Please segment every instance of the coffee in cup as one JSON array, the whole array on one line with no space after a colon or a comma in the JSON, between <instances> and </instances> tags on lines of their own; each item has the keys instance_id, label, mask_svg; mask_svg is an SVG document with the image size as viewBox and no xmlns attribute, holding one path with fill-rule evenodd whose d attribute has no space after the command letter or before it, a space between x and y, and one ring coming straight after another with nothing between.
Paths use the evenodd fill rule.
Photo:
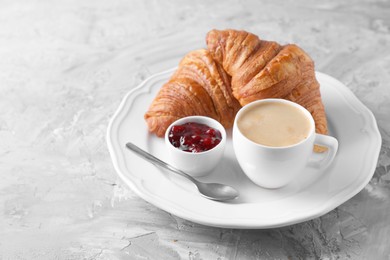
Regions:
<instances>
[{"instance_id":1,"label":"coffee in cup","mask_svg":"<svg viewBox=\"0 0 390 260\"><path fill-rule=\"evenodd\" d=\"M293 102L282 99L265 99L252 102L240 109L235 118L233 129L233 145L237 160L246 175L255 183L260 186L267 188L278 188L286 185L298 176L306 166L319 168L323 169L329 166L335 157L338 147L338 141L333 137L315 133L315 125L314 120L310 113L303 107ZM324 157L319 161L309 161L313 154L313 148L314 144L327 147L328 151L322 155Z\"/></svg>"},{"instance_id":2,"label":"coffee in cup","mask_svg":"<svg viewBox=\"0 0 390 260\"><path fill-rule=\"evenodd\" d=\"M300 142L308 137L310 133L311 125L310 121L304 113L298 108L287 103L281 102L264 102L245 110L237 121L237 125L242 134L254 142L263 145L274 147L280 147L292 145Z\"/></svg>"}]
</instances>

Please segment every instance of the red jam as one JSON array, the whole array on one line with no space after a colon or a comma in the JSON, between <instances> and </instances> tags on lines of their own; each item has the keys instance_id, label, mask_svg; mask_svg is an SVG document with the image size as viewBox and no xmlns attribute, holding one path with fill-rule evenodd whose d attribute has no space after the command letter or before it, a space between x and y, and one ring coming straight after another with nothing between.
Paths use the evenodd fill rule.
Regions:
<instances>
[{"instance_id":1,"label":"red jam","mask_svg":"<svg viewBox=\"0 0 390 260\"><path fill-rule=\"evenodd\" d=\"M220 131L211 127L207 125L193 122L189 122L181 125L174 125L171 129L169 133L169 140L172 145L181 150L188 152L197 153L207 151L213 148L220 143L222 137Z\"/></svg>"}]
</instances>

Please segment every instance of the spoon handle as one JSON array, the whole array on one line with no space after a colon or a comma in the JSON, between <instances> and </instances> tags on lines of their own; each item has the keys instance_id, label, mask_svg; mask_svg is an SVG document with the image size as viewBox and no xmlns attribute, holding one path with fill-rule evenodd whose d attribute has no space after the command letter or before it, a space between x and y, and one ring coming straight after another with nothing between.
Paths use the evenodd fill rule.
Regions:
<instances>
[{"instance_id":1,"label":"spoon handle","mask_svg":"<svg viewBox=\"0 0 390 260\"><path fill-rule=\"evenodd\" d=\"M197 181L189 175L180 170L176 168L157 158L151 154L143 150L134 144L129 142L127 144L126 142L126 147L130 150L134 152L141 157L154 164L158 166L162 167L182 176L196 183Z\"/></svg>"}]
</instances>

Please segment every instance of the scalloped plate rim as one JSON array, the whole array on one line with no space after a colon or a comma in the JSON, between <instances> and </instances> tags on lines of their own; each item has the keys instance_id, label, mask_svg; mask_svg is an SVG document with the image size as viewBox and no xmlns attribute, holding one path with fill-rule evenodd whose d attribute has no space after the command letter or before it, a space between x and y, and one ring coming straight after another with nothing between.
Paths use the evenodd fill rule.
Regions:
<instances>
[{"instance_id":1,"label":"scalloped plate rim","mask_svg":"<svg viewBox=\"0 0 390 260\"><path fill-rule=\"evenodd\" d=\"M208 216L192 211L187 208L168 201L161 200L159 197L141 190L136 183L137 180L130 180L124 172L125 170L120 164L113 140L114 136L114 124L122 112L125 105L126 105L130 97L140 91L149 82L159 78L170 75L177 67L154 74L149 77L136 87L128 92L122 100L119 106L110 120L108 125L106 139L109 152L115 169L118 175L131 189L138 196L157 207L184 219L192 221L201 224L211 226L227 228L243 228L247 229L254 228L260 229L280 227L294 224L310 220L323 215L334 209L354 196L364 188L369 182L375 171L377 159L379 155L381 144L381 137L373 113L355 96L351 90L338 80L326 74L316 71L317 77L330 81L339 86L344 98L349 99L366 117L370 121L369 125L371 128L371 136L375 140L370 145L374 151L373 158L377 158L370 163L371 167L364 180L357 185L353 189L343 193L338 193L333 196L321 207L317 207L311 211L307 211L306 214L301 214L297 217L269 223L262 222L257 224L254 218L242 218L237 221L232 219Z\"/></svg>"}]
</instances>

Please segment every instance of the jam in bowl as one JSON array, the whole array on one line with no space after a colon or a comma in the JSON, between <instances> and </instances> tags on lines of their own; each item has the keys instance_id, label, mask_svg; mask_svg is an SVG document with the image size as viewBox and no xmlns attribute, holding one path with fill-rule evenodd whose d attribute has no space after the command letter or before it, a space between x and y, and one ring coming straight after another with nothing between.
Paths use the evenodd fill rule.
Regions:
<instances>
[{"instance_id":1,"label":"jam in bowl","mask_svg":"<svg viewBox=\"0 0 390 260\"><path fill-rule=\"evenodd\" d=\"M177 148L184 151L188 152L197 153L206 151L210 150L216 146L221 142L222 136L219 130L216 129L205 124L194 122L188 122L183 124L177 125L173 125L170 129L168 137L171 144Z\"/></svg>"},{"instance_id":2,"label":"jam in bowl","mask_svg":"<svg viewBox=\"0 0 390 260\"><path fill-rule=\"evenodd\" d=\"M180 119L172 123L168 128L165 134L165 142L168 149L169 157L169 162L175 167L195 177L198 176L203 176L212 171L218 164L223 157L226 141L226 132L223 126L217 121L211 118L202 116L188 116Z\"/></svg>"}]
</instances>

